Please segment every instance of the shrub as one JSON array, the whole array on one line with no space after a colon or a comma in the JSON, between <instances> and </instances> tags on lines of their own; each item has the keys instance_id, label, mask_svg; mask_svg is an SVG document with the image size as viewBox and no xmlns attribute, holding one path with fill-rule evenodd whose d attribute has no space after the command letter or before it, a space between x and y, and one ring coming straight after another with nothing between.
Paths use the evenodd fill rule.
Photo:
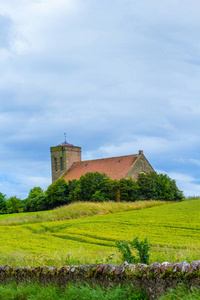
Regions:
<instances>
[{"instance_id":1,"label":"shrub","mask_svg":"<svg viewBox=\"0 0 200 300\"><path fill-rule=\"evenodd\" d=\"M46 195L40 187L33 187L35 188L31 189L28 196L23 202L24 211L31 212L35 211L46 210L47 208L47 204L46 200L47 196Z\"/></svg>"},{"instance_id":2,"label":"shrub","mask_svg":"<svg viewBox=\"0 0 200 300\"><path fill-rule=\"evenodd\" d=\"M138 184L131 178L129 178L127 179L124 178L119 181L120 196L120 200L127 201L135 201L139 199L138 191L139 189Z\"/></svg>"},{"instance_id":3,"label":"shrub","mask_svg":"<svg viewBox=\"0 0 200 300\"><path fill-rule=\"evenodd\" d=\"M23 212L23 201L15 196L13 196L7 199L7 213L16 213Z\"/></svg>"},{"instance_id":4,"label":"shrub","mask_svg":"<svg viewBox=\"0 0 200 300\"><path fill-rule=\"evenodd\" d=\"M46 210L48 209L47 199L47 195L44 193L40 193L42 194L39 194L33 198L28 198L23 201L24 205L24 210L28 212L30 212Z\"/></svg>"},{"instance_id":5,"label":"shrub","mask_svg":"<svg viewBox=\"0 0 200 300\"><path fill-rule=\"evenodd\" d=\"M142 241L140 243L138 237L136 237L132 242L122 241L118 241L117 240L116 245L120 252L121 252L123 261L127 261L129 263L134 263L134 264L139 262L140 263L149 264L149 256L150 256L149 252L151 249L151 247L146 238ZM131 246L138 251L138 255L139 257L134 256L132 253L130 246Z\"/></svg>"},{"instance_id":6,"label":"shrub","mask_svg":"<svg viewBox=\"0 0 200 300\"><path fill-rule=\"evenodd\" d=\"M75 192L77 187L79 186L79 180L75 179L72 179L74 180L70 180L68 183L69 194L68 198L70 203L71 202L75 201L76 197L76 192Z\"/></svg>"},{"instance_id":7,"label":"shrub","mask_svg":"<svg viewBox=\"0 0 200 300\"><path fill-rule=\"evenodd\" d=\"M33 199L39 195L43 194L44 193L42 189L39 187L34 187L34 188L30 190L28 197L29 199Z\"/></svg>"},{"instance_id":8,"label":"shrub","mask_svg":"<svg viewBox=\"0 0 200 300\"><path fill-rule=\"evenodd\" d=\"M147 238L146 237L143 241L139 242L139 240L137 236L131 243L130 241L130 245L138 251L139 259L139 261L140 263L149 264L149 259L150 255L149 252L151 249L151 247L149 243L148 242Z\"/></svg>"},{"instance_id":9,"label":"shrub","mask_svg":"<svg viewBox=\"0 0 200 300\"><path fill-rule=\"evenodd\" d=\"M97 191L92 195L91 200L93 202L103 202L105 200L105 196L101 191Z\"/></svg>"},{"instance_id":10,"label":"shrub","mask_svg":"<svg viewBox=\"0 0 200 300\"><path fill-rule=\"evenodd\" d=\"M101 174L97 172L91 173L93 172L89 172L84 175L81 176L76 187L74 191L74 201L90 201L92 198L93 194L101 189L103 183L101 183L105 180L106 176L105 174Z\"/></svg>"},{"instance_id":11,"label":"shrub","mask_svg":"<svg viewBox=\"0 0 200 300\"><path fill-rule=\"evenodd\" d=\"M120 251L122 255L122 259L123 261L127 261L129 263L137 263L138 261L138 260L132 253L131 249L129 245L129 242L125 241L117 241L116 244L117 247L119 251Z\"/></svg>"},{"instance_id":12,"label":"shrub","mask_svg":"<svg viewBox=\"0 0 200 300\"><path fill-rule=\"evenodd\" d=\"M138 176L138 180L137 181L139 188L139 194L141 198L148 200L148 199L173 200L179 200L183 199L183 193L177 188L175 180L173 180L165 174L157 174L157 173L153 171L146 174L141 172Z\"/></svg>"},{"instance_id":13,"label":"shrub","mask_svg":"<svg viewBox=\"0 0 200 300\"><path fill-rule=\"evenodd\" d=\"M57 206L58 206L70 203L69 202L69 188L67 182L65 181L66 180L62 178L60 179L59 179L54 183L50 185L46 191L46 195L47 197L46 201L48 209L51 209Z\"/></svg>"},{"instance_id":14,"label":"shrub","mask_svg":"<svg viewBox=\"0 0 200 300\"><path fill-rule=\"evenodd\" d=\"M3 195L5 194L0 193L0 214L3 214L7 212L6 195Z\"/></svg>"},{"instance_id":15,"label":"shrub","mask_svg":"<svg viewBox=\"0 0 200 300\"><path fill-rule=\"evenodd\" d=\"M116 192L116 182L118 188L118 181L116 180L112 180L108 177L104 177L99 184L97 188L98 188L98 190L102 196L103 199L106 200L115 200Z\"/></svg>"}]
</instances>

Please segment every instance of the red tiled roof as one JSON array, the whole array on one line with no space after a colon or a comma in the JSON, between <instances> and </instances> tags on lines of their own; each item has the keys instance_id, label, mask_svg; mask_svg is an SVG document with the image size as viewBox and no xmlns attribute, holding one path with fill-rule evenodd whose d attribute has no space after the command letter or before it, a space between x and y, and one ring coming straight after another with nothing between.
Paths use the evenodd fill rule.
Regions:
<instances>
[{"instance_id":1,"label":"red tiled roof","mask_svg":"<svg viewBox=\"0 0 200 300\"><path fill-rule=\"evenodd\" d=\"M112 179L118 179L124 178L137 158L138 157L137 153L136 155L129 155L125 156L115 157L100 159L85 161L75 162L72 166L72 167L61 177L66 179L66 181L68 181L74 179L78 179L83 175L89 172L95 172L104 173L109 177Z\"/></svg>"}]
</instances>

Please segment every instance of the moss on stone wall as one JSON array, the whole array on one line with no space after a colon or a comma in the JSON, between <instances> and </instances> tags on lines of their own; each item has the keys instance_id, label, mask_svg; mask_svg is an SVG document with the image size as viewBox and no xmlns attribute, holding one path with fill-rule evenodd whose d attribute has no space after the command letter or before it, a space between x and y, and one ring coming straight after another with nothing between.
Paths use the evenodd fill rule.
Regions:
<instances>
[{"instance_id":1,"label":"moss on stone wall","mask_svg":"<svg viewBox=\"0 0 200 300\"><path fill-rule=\"evenodd\" d=\"M167 292L168 288L175 288L179 282L183 282L189 286L200 286L200 260L191 262L191 264L185 261L173 264L169 262L159 263L154 263L149 266L144 264L139 264L135 265L124 262L120 265L106 264L86 264L78 266L70 265L72 266L65 266L58 268L54 266L50 267L46 266L40 267L19 267L15 268L7 265L0 267L0 283L6 283L10 281L24 282L39 281L43 284L51 283L52 284L56 283L63 286L70 282L83 282L103 284L103 285L107 286L111 284L126 284L128 283L136 287L144 289L149 299L155 299L159 296Z\"/></svg>"}]
</instances>

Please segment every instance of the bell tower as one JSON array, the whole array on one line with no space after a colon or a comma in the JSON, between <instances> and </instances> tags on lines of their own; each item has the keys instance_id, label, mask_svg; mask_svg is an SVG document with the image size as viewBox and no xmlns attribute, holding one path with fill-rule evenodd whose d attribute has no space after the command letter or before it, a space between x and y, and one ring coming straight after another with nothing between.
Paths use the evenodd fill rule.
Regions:
<instances>
[{"instance_id":1,"label":"bell tower","mask_svg":"<svg viewBox=\"0 0 200 300\"><path fill-rule=\"evenodd\" d=\"M52 183L53 183L68 171L74 162L82 161L81 160L81 147L78 147L71 144L67 143L65 138L65 142L62 143L56 146L50 148L51 156L51 161L52 179Z\"/></svg>"}]
</instances>

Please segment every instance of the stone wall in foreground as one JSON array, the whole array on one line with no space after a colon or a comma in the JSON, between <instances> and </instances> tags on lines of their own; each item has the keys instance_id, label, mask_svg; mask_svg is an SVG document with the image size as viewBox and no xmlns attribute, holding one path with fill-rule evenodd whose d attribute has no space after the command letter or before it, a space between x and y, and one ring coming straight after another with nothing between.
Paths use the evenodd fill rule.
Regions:
<instances>
[{"instance_id":1,"label":"stone wall in foreground","mask_svg":"<svg viewBox=\"0 0 200 300\"><path fill-rule=\"evenodd\" d=\"M107 286L111 284L129 284L137 288L143 288L147 294L149 299L154 299L166 293L169 288L175 288L182 281L190 287L194 287L195 286L200 288L200 260L191 262L190 264L186 261L179 263L162 262L162 264L158 263L154 263L149 266L142 264L135 265L124 262L120 265L106 264L97 264L74 266L65 266L58 268L53 266L51 267L43 266L45 267L19 267L15 268L7 265L0 267L0 283L5 283L11 280L15 280L19 283L21 282L40 281L43 285L48 283L52 284L56 283L62 286L66 285L69 282L87 282L92 284L96 283L102 285Z\"/></svg>"}]
</instances>

